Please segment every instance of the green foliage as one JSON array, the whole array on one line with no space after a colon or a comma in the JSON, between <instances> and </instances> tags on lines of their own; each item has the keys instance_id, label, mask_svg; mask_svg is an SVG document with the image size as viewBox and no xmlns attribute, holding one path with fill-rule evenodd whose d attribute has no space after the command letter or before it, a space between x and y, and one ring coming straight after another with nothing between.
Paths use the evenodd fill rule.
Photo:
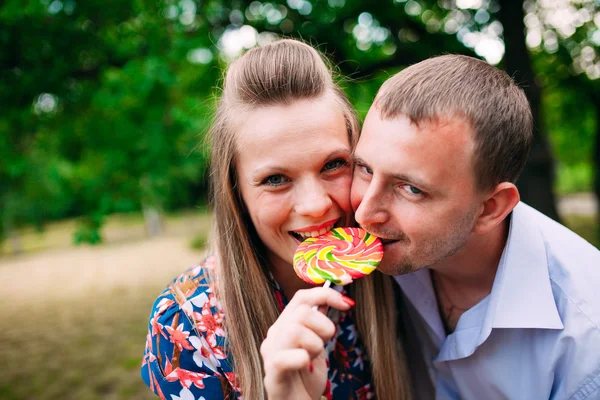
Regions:
<instances>
[{"instance_id":1,"label":"green foliage","mask_svg":"<svg viewBox=\"0 0 600 400\"><path fill-rule=\"evenodd\" d=\"M94 245L102 242L102 239L100 235L100 229L102 225L103 220L102 216L97 216L93 217L86 217L82 218L74 234L73 240L75 244L81 244L85 243Z\"/></svg>"},{"instance_id":2,"label":"green foliage","mask_svg":"<svg viewBox=\"0 0 600 400\"><path fill-rule=\"evenodd\" d=\"M465 32L481 33L491 29L497 9L493 1L480 10L458 8L454 1L397 1L363 2L355 0L275 0L265 1L129 0L89 2L38 0L34 1L8 0L0 3L0 101L3 107L0 119L0 239L25 225L43 226L46 221L81 216L74 238L77 243L99 243L103 217L114 212L136 212L147 208L164 211L193 207L206 196L207 149L198 146L209 126L215 106L214 97L225 63L257 42L265 42L278 35L301 38L327 54L336 68L360 116L364 117L380 84L393 72L429 56L446 53L476 54L464 41ZM589 189L592 169L591 145L598 129L598 83L573 70L575 46L589 42L590 23L585 24L570 38L562 38L557 52L535 49L532 54L539 80L544 84L544 116L555 154L559 161L559 191ZM260 33L252 40L230 39L240 28ZM225 47L228 36L238 52L228 53Z\"/></svg>"},{"instance_id":3,"label":"green foliage","mask_svg":"<svg viewBox=\"0 0 600 400\"><path fill-rule=\"evenodd\" d=\"M198 249L196 250L202 249L206 247L208 242L208 232L199 232L191 239L190 243L190 247L193 249Z\"/></svg>"},{"instance_id":4,"label":"green foliage","mask_svg":"<svg viewBox=\"0 0 600 400\"><path fill-rule=\"evenodd\" d=\"M44 221L72 216L84 216L73 238L77 242L97 243L101 241L100 230L104 214L135 211L145 207L167 209L193 206L198 198L197 188L204 188L205 153L193 151L199 139L198 134L206 130L211 107L203 100L209 96L218 73L212 66L188 62L186 56L193 48L210 46L208 35L189 36L179 23L163 18L163 11L171 2L121 1L76 3L72 1L43 1L33 2L7 1L0 6L0 52L3 66L0 77L0 99L4 109L0 119L0 219L3 223L1 231L12 231L25 224L41 225Z\"/></svg>"},{"instance_id":5,"label":"green foliage","mask_svg":"<svg viewBox=\"0 0 600 400\"><path fill-rule=\"evenodd\" d=\"M572 164L561 163L557 165L556 193L561 194L566 194L588 192L593 191L592 185L593 177L593 168L591 162L580 162L582 163Z\"/></svg>"}]
</instances>

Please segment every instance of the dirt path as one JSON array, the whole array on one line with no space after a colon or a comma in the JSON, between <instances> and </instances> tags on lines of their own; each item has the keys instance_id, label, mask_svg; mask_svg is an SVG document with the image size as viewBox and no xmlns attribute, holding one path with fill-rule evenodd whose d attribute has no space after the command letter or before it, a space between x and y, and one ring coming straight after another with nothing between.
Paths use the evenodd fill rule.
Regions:
<instances>
[{"instance_id":1,"label":"dirt path","mask_svg":"<svg viewBox=\"0 0 600 400\"><path fill-rule=\"evenodd\" d=\"M86 296L92 293L130 287L141 287L157 285L165 286L170 280L190 266L201 260L202 252L190 250L188 237L165 237L124 244L115 244L96 247L84 247L45 251L15 258L7 258L0 260L0 297L11 299L11 304L38 302L41 298L62 300Z\"/></svg>"}]
</instances>

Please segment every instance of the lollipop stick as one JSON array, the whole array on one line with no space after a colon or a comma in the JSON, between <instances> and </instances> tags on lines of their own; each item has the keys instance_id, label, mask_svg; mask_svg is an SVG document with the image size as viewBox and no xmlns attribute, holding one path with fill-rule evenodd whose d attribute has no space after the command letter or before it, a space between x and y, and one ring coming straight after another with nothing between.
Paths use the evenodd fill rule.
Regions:
<instances>
[{"instance_id":1,"label":"lollipop stick","mask_svg":"<svg viewBox=\"0 0 600 400\"><path fill-rule=\"evenodd\" d=\"M327 280L323 285L324 288L329 288L331 285L331 281L329 280ZM318 310L319 306L318 305L314 305L316 306L313 306L313 310Z\"/></svg>"}]
</instances>

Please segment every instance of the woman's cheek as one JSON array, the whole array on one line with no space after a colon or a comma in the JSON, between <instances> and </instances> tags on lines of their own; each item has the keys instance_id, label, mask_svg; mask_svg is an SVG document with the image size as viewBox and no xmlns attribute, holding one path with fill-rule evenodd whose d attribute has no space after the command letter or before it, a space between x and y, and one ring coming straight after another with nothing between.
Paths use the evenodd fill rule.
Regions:
<instances>
[{"instance_id":1,"label":"woman's cheek","mask_svg":"<svg viewBox=\"0 0 600 400\"><path fill-rule=\"evenodd\" d=\"M350 192L352 182L352 178L351 174L347 174L342 176L335 180L332 189L332 197L337 204L346 212L350 212L352 208L351 207Z\"/></svg>"},{"instance_id":2,"label":"woman's cheek","mask_svg":"<svg viewBox=\"0 0 600 400\"><path fill-rule=\"evenodd\" d=\"M287 208L290 202L289 197L276 192L274 193L261 193L261 195L251 200L253 206L249 208L250 215L256 229L259 230L263 227L271 227L276 224L279 223L286 218Z\"/></svg>"}]
</instances>

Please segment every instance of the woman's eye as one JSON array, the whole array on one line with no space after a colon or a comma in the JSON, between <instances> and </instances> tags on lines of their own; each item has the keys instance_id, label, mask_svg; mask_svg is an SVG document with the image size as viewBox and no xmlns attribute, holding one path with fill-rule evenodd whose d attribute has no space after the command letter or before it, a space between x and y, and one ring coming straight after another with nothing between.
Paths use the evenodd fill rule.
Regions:
<instances>
[{"instance_id":1,"label":"woman's eye","mask_svg":"<svg viewBox=\"0 0 600 400\"><path fill-rule=\"evenodd\" d=\"M339 168L347 164L347 161L343 159L335 159L337 160L333 160L326 163L323 169L327 171L328 170L334 170Z\"/></svg>"},{"instance_id":2,"label":"woman's eye","mask_svg":"<svg viewBox=\"0 0 600 400\"><path fill-rule=\"evenodd\" d=\"M271 186L279 186L288 182L289 180L285 177L282 175L272 175L265 178L262 182L262 184L265 184Z\"/></svg>"}]
</instances>

